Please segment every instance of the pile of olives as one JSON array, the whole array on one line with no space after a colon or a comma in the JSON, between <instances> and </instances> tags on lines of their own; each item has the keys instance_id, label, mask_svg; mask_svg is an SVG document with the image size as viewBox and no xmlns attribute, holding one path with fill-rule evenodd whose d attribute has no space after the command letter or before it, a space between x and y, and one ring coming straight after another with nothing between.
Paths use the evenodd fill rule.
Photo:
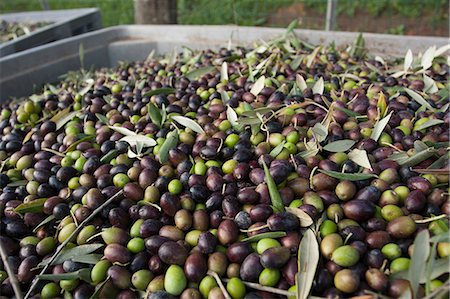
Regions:
<instances>
[{"instance_id":1,"label":"pile of olives","mask_svg":"<svg viewBox=\"0 0 450 299\"><path fill-rule=\"evenodd\" d=\"M394 76L398 62L352 55L352 51L331 46L315 48L293 37L276 40L255 49L241 47L179 54L174 61L161 57L123 64L115 68L70 73L58 84L45 86L41 93L19 100L6 101L1 104L0 137L0 240L5 256L0 265L0 294L9 298L16 296L5 262L9 265L21 291L30 298L269 298L295 298L300 243L306 230L311 228L317 238L320 256L310 295L329 298L342 298L377 293L396 298L410 288L410 282L399 274L408 270L412 263L413 241L419 232L427 230L431 237L448 233L450 206L448 188L449 115L448 110L449 67L444 57L435 57L424 71L415 65L403 75ZM417 297L431 294L446 283L449 273L442 273L419 287ZM449 259L450 242L442 241L432 248L438 260ZM339 141L351 145L339 150L334 149ZM56 254L56 259L45 271L41 270ZM276 209L276 200L289 209ZM305 216L313 225L302 225ZM356 148L361 156L354 158Z\"/></svg>"}]
</instances>

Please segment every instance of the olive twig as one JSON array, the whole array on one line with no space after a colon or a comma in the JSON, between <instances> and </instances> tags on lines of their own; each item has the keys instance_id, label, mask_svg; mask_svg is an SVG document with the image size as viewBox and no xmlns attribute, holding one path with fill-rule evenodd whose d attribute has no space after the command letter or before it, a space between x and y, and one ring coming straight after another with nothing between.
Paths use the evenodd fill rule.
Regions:
<instances>
[{"instance_id":1,"label":"olive twig","mask_svg":"<svg viewBox=\"0 0 450 299\"><path fill-rule=\"evenodd\" d=\"M419 220L415 220L415 223L420 224L431 222L444 218L448 217L447 216L446 214L442 214L440 215L424 219Z\"/></svg>"},{"instance_id":2,"label":"olive twig","mask_svg":"<svg viewBox=\"0 0 450 299\"><path fill-rule=\"evenodd\" d=\"M269 292L275 294L283 295L289 297L294 297L296 296L295 293L284 290L271 287L263 286L259 284L250 282L242 281L243 284L253 289ZM222 279L226 282L227 282L231 279Z\"/></svg>"},{"instance_id":3,"label":"olive twig","mask_svg":"<svg viewBox=\"0 0 450 299\"><path fill-rule=\"evenodd\" d=\"M228 293L221 280L217 273L213 271L208 271L207 274L213 276L220 288L223 294L226 299L231 299L231 297Z\"/></svg>"},{"instance_id":4,"label":"olive twig","mask_svg":"<svg viewBox=\"0 0 450 299\"><path fill-rule=\"evenodd\" d=\"M0 251L1 259L4 265L6 271L8 275L9 279L10 282L14 291L15 297L20 299L23 298L17 279L14 273L11 268L7 259L7 254L0 240Z\"/></svg>"},{"instance_id":5,"label":"olive twig","mask_svg":"<svg viewBox=\"0 0 450 299\"><path fill-rule=\"evenodd\" d=\"M96 209L78 226L58 248L38 275L34 279L24 298L25 299L29 298L31 294L36 287L39 281L39 277L44 274L47 270L64 248L79 231L90 221L100 212L108 205L119 197L123 195L123 190L121 190L112 196L106 201Z\"/></svg>"}]
</instances>

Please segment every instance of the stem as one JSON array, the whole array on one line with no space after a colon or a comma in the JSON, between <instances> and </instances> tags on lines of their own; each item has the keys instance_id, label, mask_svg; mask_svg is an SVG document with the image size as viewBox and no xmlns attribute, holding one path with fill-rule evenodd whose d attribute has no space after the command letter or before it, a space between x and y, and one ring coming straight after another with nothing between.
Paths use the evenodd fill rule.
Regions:
<instances>
[{"instance_id":1,"label":"stem","mask_svg":"<svg viewBox=\"0 0 450 299\"><path fill-rule=\"evenodd\" d=\"M267 224L260 226L250 229L246 230L244 229L240 229L240 231L246 233L253 232L261 230L265 228L267 228L270 226Z\"/></svg>"},{"instance_id":2,"label":"stem","mask_svg":"<svg viewBox=\"0 0 450 299\"><path fill-rule=\"evenodd\" d=\"M208 273L206 274L213 276L214 278L218 284L223 294L226 299L231 299L231 298L223 284L220 278L216 272L212 271L208 271Z\"/></svg>"},{"instance_id":3,"label":"stem","mask_svg":"<svg viewBox=\"0 0 450 299\"><path fill-rule=\"evenodd\" d=\"M18 281L7 260L7 255L2 243L0 243L0 254L6 271L8 275L9 279L10 282L14 291L15 297L20 299L23 298Z\"/></svg>"},{"instance_id":4,"label":"stem","mask_svg":"<svg viewBox=\"0 0 450 299\"><path fill-rule=\"evenodd\" d=\"M420 224L431 222L437 220L444 218L448 217L447 216L446 214L443 214L436 216L420 220L415 220L415 223Z\"/></svg>"},{"instance_id":5,"label":"stem","mask_svg":"<svg viewBox=\"0 0 450 299\"><path fill-rule=\"evenodd\" d=\"M289 297L295 297L296 295L295 293L284 290L271 287L263 286L259 284L250 282L242 281L244 285L254 289L268 292L276 294L283 295ZM228 279L222 279L226 282L228 282L230 280Z\"/></svg>"},{"instance_id":6,"label":"stem","mask_svg":"<svg viewBox=\"0 0 450 299\"><path fill-rule=\"evenodd\" d=\"M39 281L39 276L44 274L55 260L64 248L79 231L89 222L101 211L108 205L123 194L123 190L121 190L115 194L106 201L100 206L91 213L72 233L57 249L48 262L44 267L37 277L35 277L29 289L24 298L25 299L29 298L36 287Z\"/></svg>"}]
</instances>

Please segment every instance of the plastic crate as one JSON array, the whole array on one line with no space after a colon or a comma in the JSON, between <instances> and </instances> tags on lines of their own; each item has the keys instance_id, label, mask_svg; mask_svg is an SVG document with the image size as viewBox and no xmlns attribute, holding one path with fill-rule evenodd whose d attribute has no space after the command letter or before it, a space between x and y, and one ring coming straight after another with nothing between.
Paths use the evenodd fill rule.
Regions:
<instances>
[{"instance_id":1,"label":"plastic crate","mask_svg":"<svg viewBox=\"0 0 450 299\"><path fill-rule=\"evenodd\" d=\"M20 36L16 39L0 44L0 57L2 57L28 49L69 37L85 33L94 30L101 29L101 24L100 11L96 8L87 8L85 9L59 10L45 11L40 11L13 13L0 15L0 19L10 22L49 22L49 25L41 27L27 35Z\"/></svg>"},{"instance_id":2,"label":"plastic crate","mask_svg":"<svg viewBox=\"0 0 450 299\"><path fill-rule=\"evenodd\" d=\"M5 100L12 96L22 96L31 94L33 90L40 87L45 83L57 81L59 76L71 70L80 69L79 45L83 43L84 53L84 67L109 67L117 65L118 61L129 61L145 59L151 51L155 50L156 54L163 54L174 50L181 51L183 46L198 49L226 47L231 42L232 46L249 44L260 39L269 40L284 33L284 29L256 27L216 26L145 25L129 25L112 27L66 39L11 55L0 59L0 100ZM366 46L371 53L376 54L394 56L404 56L407 50L411 49L415 55L426 50L431 45L441 46L447 44L447 38L407 36L400 36L364 33ZM297 37L313 44L327 44L335 40L336 46L353 43L358 34L349 32L330 32L310 30L296 30Z\"/></svg>"}]
</instances>

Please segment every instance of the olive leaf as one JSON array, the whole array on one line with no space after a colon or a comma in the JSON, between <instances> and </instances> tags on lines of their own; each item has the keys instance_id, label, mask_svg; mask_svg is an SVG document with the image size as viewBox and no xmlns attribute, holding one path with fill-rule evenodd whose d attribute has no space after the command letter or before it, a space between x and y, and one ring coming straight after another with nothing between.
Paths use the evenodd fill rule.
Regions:
<instances>
[{"instance_id":1,"label":"olive leaf","mask_svg":"<svg viewBox=\"0 0 450 299\"><path fill-rule=\"evenodd\" d=\"M286 236L288 234L285 232L280 231L277 231L273 232L268 232L262 233L249 237L245 238L240 241L244 242L255 242L265 238L278 238Z\"/></svg>"},{"instance_id":2,"label":"olive leaf","mask_svg":"<svg viewBox=\"0 0 450 299\"><path fill-rule=\"evenodd\" d=\"M197 69L189 72L184 76L188 79L192 81L192 80L196 80L201 77L216 70L216 68L212 66L208 66L208 67Z\"/></svg>"},{"instance_id":3,"label":"olive leaf","mask_svg":"<svg viewBox=\"0 0 450 299\"><path fill-rule=\"evenodd\" d=\"M205 132L201 126L196 122L188 117L176 115L171 117L172 119L185 127L189 128L195 132L200 134L204 134Z\"/></svg>"},{"instance_id":4,"label":"olive leaf","mask_svg":"<svg viewBox=\"0 0 450 299\"><path fill-rule=\"evenodd\" d=\"M15 181L7 184L8 187L13 187L26 186L28 182L28 180L17 180L19 181Z\"/></svg>"},{"instance_id":5,"label":"olive leaf","mask_svg":"<svg viewBox=\"0 0 450 299\"><path fill-rule=\"evenodd\" d=\"M283 141L274 148L272 150L269 154L270 154L270 156L274 157L274 158L279 155L282 151L286 142L284 141Z\"/></svg>"},{"instance_id":6,"label":"olive leaf","mask_svg":"<svg viewBox=\"0 0 450 299\"><path fill-rule=\"evenodd\" d=\"M450 50L450 44L446 43L448 44L446 44L435 50L435 57L441 56L442 55L446 52Z\"/></svg>"},{"instance_id":7,"label":"olive leaf","mask_svg":"<svg viewBox=\"0 0 450 299\"><path fill-rule=\"evenodd\" d=\"M374 140L374 141L378 141L379 138L383 132L387 124L388 124L393 112L391 112L385 117L381 119L376 122L372 131L371 136L370 138Z\"/></svg>"},{"instance_id":8,"label":"olive leaf","mask_svg":"<svg viewBox=\"0 0 450 299\"><path fill-rule=\"evenodd\" d=\"M414 242L414 249L413 254L411 258L411 264L408 271L408 279L410 282L413 294L417 295L419 285L421 276L425 272L426 266L426 262L429 256L430 252L430 238L428 230L423 230L416 235Z\"/></svg>"},{"instance_id":9,"label":"olive leaf","mask_svg":"<svg viewBox=\"0 0 450 299\"><path fill-rule=\"evenodd\" d=\"M418 131L426 129L430 127L444 123L444 121L439 119L431 119L429 120L417 127L414 128Z\"/></svg>"},{"instance_id":10,"label":"olive leaf","mask_svg":"<svg viewBox=\"0 0 450 299\"><path fill-rule=\"evenodd\" d=\"M80 95L83 96L88 92L91 90L94 85L95 81L91 78L88 79L84 82L87 83L85 87L78 91L79 96Z\"/></svg>"},{"instance_id":11,"label":"olive leaf","mask_svg":"<svg viewBox=\"0 0 450 299\"><path fill-rule=\"evenodd\" d=\"M56 130L58 130L80 113L80 111L74 111L69 113L68 114L68 110L63 110L59 112L53 117L52 117L51 121L54 121L56 124ZM63 111L67 111L67 112L63 112ZM66 108L69 109L71 108Z\"/></svg>"},{"instance_id":12,"label":"olive leaf","mask_svg":"<svg viewBox=\"0 0 450 299\"><path fill-rule=\"evenodd\" d=\"M432 63L435 57L436 47L437 46L431 46L433 47L429 47L422 56L421 63L423 70L426 70L432 66Z\"/></svg>"},{"instance_id":13,"label":"olive leaf","mask_svg":"<svg viewBox=\"0 0 450 299\"><path fill-rule=\"evenodd\" d=\"M228 73L228 66L227 62L223 62L222 66L221 67L221 81L227 81L229 80Z\"/></svg>"},{"instance_id":14,"label":"olive leaf","mask_svg":"<svg viewBox=\"0 0 450 299\"><path fill-rule=\"evenodd\" d=\"M65 153L70 152L74 150L75 150L78 145L79 144L83 142L89 141L95 138L95 136L93 135L88 135L78 140L70 145L64 152Z\"/></svg>"},{"instance_id":15,"label":"olive leaf","mask_svg":"<svg viewBox=\"0 0 450 299\"><path fill-rule=\"evenodd\" d=\"M109 275L104 281L100 283L95 286L95 292L88 298L91 299L95 299L99 298L100 293L103 288L104 288L108 281L110 281L111 277ZM147 298L147 296L144 292L144 295L138 298Z\"/></svg>"},{"instance_id":16,"label":"olive leaf","mask_svg":"<svg viewBox=\"0 0 450 299\"><path fill-rule=\"evenodd\" d=\"M64 262L64 261L71 260L76 257L84 256L92 253L105 245L101 244L94 243L96 244L89 244L79 245L75 247L68 249L63 250L60 255L56 257L56 258L51 264L51 265L60 264ZM50 259L51 258L47 258L43 260L42 261L38 266L43 266L47 264Z\"/></svg>"},{"instance_id":17,"label":"olive leaf","mask_svg":"<svg viewBox=\"0 0 450 299\"><path fill-rule=\"evenodd\" d=\"M366 150L354 149L348 153L348 158L354 162L358 165L368 169L372 170L372 167L368 158Z\"/></svg>"},{"instance_id":18,"label":"olive leaf","mask_svg":"<svg viewBox=\"0 0 450 299\"><path fill-rule=\"evenodd\" d=\"M406 73L411 66L413 61L413 54L411 50L412 49L408 49L408 50L405 56L404 63L404 73Z\"/></svg>"},{"instance_id":19,"label":"olive leaf","mask_svg":"<svg viewBox=\"0 0 450 299\"><path fill-rule=\"evenodd\" d=\"M262 90L265 86L265 76L260 76L256 82L255 82L250 91L254 96L257 96Z\"/></svg>"},{"instance_id":20,"label":"olive leaf","mask_svg":"<svg viewBox=\"0 0 450 299\"><path fill-rule=\"evenodd\" d=\"M423 74L424 90L424 92L432 94L438 92L438 88L436 83L433 79L429 77L425 74Z\"/></svg>"},{"instance_id":21,"label":"olive leaf","mask_svg":"<svg viewBox=\"0 0 450 299\"><path fill-rule=\"evenodd\" d=\"M159 150L158 154L160 162L164 164L168 161L169 153L171 149L175 148L178 142L178 134L176 131L172 131L167 134L167 135L166 139Z\"/></svg>"},{"instance_id":22,"label":"olive leaf","mask_svg":"<svg viewBox=\"0 0 450 299\"><path fill-rule=\"evenodd\" d=\"M118 155L118 151L115 149L111 149L107 154L103 156L100 160L101 163L108 163Z\"/></svg>"},{"instance_id":23,"label":"olive leaf","mask_svg":"<svg viewBox=\"0 0 450 299\"><path fill-rule=\"evenodd\" d=\"M316 138L319 143L325 140L328 134L328 130L322 123L318 122L317 122L311 129L315 135Z\"/></svg>"},{"instance_id":24,"label":"olive leaf","mask_svg":"<svg viewBox=\"0 0 450 299\"><path fill-rule=\"evenodd\" d=\"M311 226L314 222L312 218L305 212L299 208L285 207L286 211L296 216L300 221L300 226L303 227L307 227Z\"/></svg>"},{"instance_id":25,"label":"olive leaf","mask_svg":"<svg viewBox=\"0 0 450 299\"><path fill-rule=\"evenodd\" d=\"M303 92L307 89L307 85L306 82L303 77L299 74L297 74L296 77L296 81L295 81L297 85L300 89L301 92Z\"/></svg>"},{"instance_id":26,"label":"olive leaf","mask_svg":"<svg viewBox=\"0 0 450 299\"><path fill-rule=\"evenodd\" d=\"M386 116L387 110L387 105L386 98L383 92L380 92L377 104L377 108L378 108L379 115L378 119L380 119Z\"/></svg>"},{"instance_id":27,"label":"olive leaf","mask_svg":"<svg viewBox=\"0 0 450 299\"><path fill-rule=\"evenodd\" d=\"M147 106L149 116L152 122L160 128L162 127L162 116L160 111L156 105L152 103L149 103Z\"/></svg>"},{"instance_id":28,"label":"olive leaf","mask_svg":"<svg viewBox=\"0 0 450 299\"><path fill-rule=\"evenodd\" d=\"M142 97L150 97L154 95L166 94L170 94L176 92L176 89L172 88L159 88L157 89L151 90L143 94Z\"/></svg>"},{"instance_id":29,"label":"olive leaf","mask_svg":"<svg viewBox=\"0 0 450 299\"><path fill-rule=\"evenodd\" d=\"M121 134L125 136L133 136L137 135L136 133L124 127L114 126L109 125L108 127L113 130L116 131Z\"/></svg>"},{"instance_id":30,"label":"olive leaf","mask_svg":"<svg viewBox=\"0 0 450 299\"><path fill-rule=\"evenodd\" d=\"M284 210L284 204L283 204L281 196L279 192L276 184L270 173L270 172L265 162L263 160L263 166L265 174L265 178L269 191L269 193L273 207L279 212L285 211Z\"/></svg>"},{"instance_id":31,"label":"olive leaf","mask_svg":"<svg viewBox=\"0 0 450 299\"><path fill-rule=\"evenodd\" d=\"M103 123L107 125L109 124L109 121L107 117L99 113L97 113L95 114L98 119Z\"/></svg>"},{"instance_id":32,"label":"olive leaf","mask_svg":"<svg viewBox=\"0 0 450 299\"><path fill-rule=\"evenodd\" d=\"M361 115L351 110L345 108L339 107L335 107L335 109L336 109L343 112L348 116L351 117L356 117Z\"/></svg>"},{"instance_id":33,"label":"olive leaf","mask_svg":"<svg viewBox=\"0 0 450 299\"><path fill-rule=\"evenodd\" d=\"M323 77L320 77L317 82L313 85L312 90L313 94L318 94L322 95L324 90L324 82Z\"/></svg>"},{"instance_id":34,"label":"olive leaf","mask_svg":"<svg viewBox=\"0 0 450 299\"><path fill-rule=\"evenodd\" d=\"M389 156L389 159L396 162L400 165L410 166L414 166L426 160L431 157L437 153L436 149L432 147L427 147L424 143L419 141L415 141L414 144L416 151L415 155L410 156L405 152L394 153Z\"/></svg>"},{"instance_id":35,"label":"olive leaf","mask_svg":"<svg viewBox=\"0 0 450 299\"><path fill-rule=\"evenodd\" d=\"M350 48L349 53L350 56L354 58L362 58L366 53L365 45L365 41L363 37L362 33L359 33L353 44Z\"/></svg>"},{"instance_id":36,"label":"olive leaf","mask_svg":"<svg viewBox=\"0 0 450 299\"><path fill-rule=\"evenodd\" d=\"M121 141L125 141L126 142L132 146L136 146L140 143L141 143L145 146L150 147L154 146L158 143L155 140L149 137L143 135L139 135L137 134L135 135L129 136L125 136L120 139Z\"/></svg>"},{"instance_id":37,"label":"olive leaf","mask_svg":"<svg viewBox=\"0 0 450 299\"><path fill-rule=\"evenodd\" d=\"M364 180L372 178L376 178L378 177L374 174L364 173L343 173L335 171L326 170L318 169L318 171L323 173L329 176L340 180L344 180L355 181Z\"/></svg>"},{"instance_id":38,"label":"olive leaf","mask_svg":"<svg viewBox=\"0 0 450 299\"><path fill-rule=\"evenodd\" d=\"M73 257L71 260L74 262L84 263L87 264L91 264L95 265L96 263L100 261L103 256L102 254L85 254L87 255L82 255Z\"/></svg>"},{"instance_id":39,"label":"olive leaf","mask_svg":"<svg viewBox=\"0 0 450 299\"><path fill-rule=\"evenodd\" d=\"M48 198L40 198L29 202L23 203L17 206L14 210L17 213L22 213L20 214L29 213L41 213L43 210L44 203L46 202Z\"/></svg>"},{"instance_id":40,"label":"olive leaf","mask_svg":"<svg viewBox=\"0 0 450 299\"><path fill-rule=\"evenodd\" d=\"M296 299L307 299L310 293L319 261L320 255L319 250L319 246L316 237L314 233L311 229L307 229L303 235L302 239L299 246L298 253L298 272L296 275L296 283L297 287L296 292Z\"/></svg>"},{"instance_id":41,"label":"olive leaf","mask_svg":"<svg viewBox=\"0 0 450 299\"><path fill-rule=\"evenodd\" d=\"M224 104L227 104L230 99L230 98L227 92L223 90L221 91L220 92L221 98Z\"/></svg>"},{"instance_id":42,"label":"olive leaf","mask_svg":"<svg viewBox=\"0 0 450 299\"><path fill-rule=\"evenodd\" d=\"M35 232L41 227L45 225L55 219L56 218L52 215L50 215L47 217L37 225L36 226L33 230L33 232Z\"/></svg>"},{"instance_id":43,"label":"olive leaf","mask_svg":"<svg viewBox=\"0 0 450 299\"><path fill-rule=\"evenodd\" d=\"M312 65L317 55L321 49L323 47L319 46L318 46L307 56L307 60L306 64L307 68L310 68Z\"/></svg>"},{"instance_id":44,"label":"olive leaf","mask_svg":"<svg viewBox=\"0 0 450 299\"><path fill-rule=\"evenodd\" d=\"M308 149L305 151L299 152L299 154L298 155L304 159L315 156L318 154L319 150L318 148L314 149Z\"/></svg>"},{"instance_id":45,"label":"olive leaf","mask_svg":"<svg viewBox=\"0 0 450 299\"><path fill-rule=\"evenodd\" d=\"M290 65L291 69L295 71L296 70L298 69L300 65L303 61L304 60L304 56L300 55L298 56L297 56L293 59L289 65Z\"/></svg>"},{"instance_id":46,"label":"olive leaf","mask_svg":"<svg viewBox=\"0 0 450 299\"><path fill-rule=\"evenodd\" d=\"M231 125L234 127L238 125L238 118L237 114L233 108L231 106L227 105L227 109L226 112L228 121L230 121Z\"/></svg>"},{"instance_id":47,"label":"olive leaf","mask_svg":"<svg viewBox=\"0 0 450 299\"><path fill-rule=\"evenodd\" d=\"M405 87L404 89L413 100L414 100L422 106L423 106L432 111L436 110L431 106L431 104L426 101L421 95L410 89Z\"/></svg>"},{"instance_id":48,"label":"olive leaf","mask_svg":"<svg viewBox=\"0 0 450 299\"><path fill-rule=\"evenodd\" d=\"M344 139L346 140L340 140L329 143L323 147L323 149L329 152L344 152L350 149L355 143L355 141L348 139Z\"/></svg>"},{"instance_id":49,"label":"olive leaf","mask_svg":"<svg viewBox=\"0 0 450 299\"><path fill-rule=\"evenodd\" d=\"M91 274L90 276L91 270L88 268L84 268L73 272L57 274L47 274L37 275L37 278L41 280L50 280L57 281L66 280L81 279L87 282L91 282Z\"/></svg>"}]
</instances>

